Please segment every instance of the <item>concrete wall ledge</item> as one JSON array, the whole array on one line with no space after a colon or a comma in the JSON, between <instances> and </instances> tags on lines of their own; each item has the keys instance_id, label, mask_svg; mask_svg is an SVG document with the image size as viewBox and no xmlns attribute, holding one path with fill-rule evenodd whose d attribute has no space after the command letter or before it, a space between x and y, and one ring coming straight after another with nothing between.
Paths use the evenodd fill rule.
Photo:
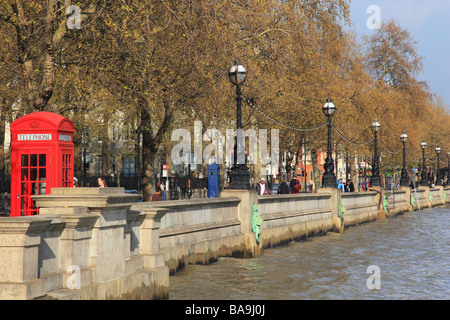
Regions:
<instances>
[{"instance_id":1,"label":"concrete wall ledge","mask_svg":"<svg viewBox=\"0 0 450 320\"><path fill-rule=\"evenodd\" d=\"M330 198L331 196L330 194L322 193L317 193L313 194L307 193L300 193L296 194L288 194L266 195L259 195L258 198L258 202L262 201L263 202L267 201L280 200L280 201L292 199L313 199Z\"/></svg>"},{"instance_id":2,"label":"concrete wall ledge","mask_svg":"<svg viewBox=\"0 0 450 320\"><path fill-rule=\"evenodd\" d=\"M204 223L186 226L179 226L179 227L160 229L160 237L162 238L170 236L175 236L189 233L207 231L229 227L240 226L240 221L237 219L229 219L231 220L216 221L208 223Z\"/></svg>"},{"instance_id":3,"label":"concrete wall ledge","mask_svg":"<svg viewBox=\"0 0 450 320\"><path fill-rule=\"evenodd\" d=\"M132 194L116 195L101 195L95 194L91 195L83 194L74 194L69 196L65 195L55 195L52 194L48 195L41 195L32 197L34 200L39 199L39 207L84 207L93 208L104 207L108 205L125 206L137 201L141 196Z\"/></svg>"},{"instance_id":4,"label":"concrete wall ledge","mask_svg":"<svg viewBox=\"0 0 450 320\"><path fill-rule=\"evenodd\" d=\"M312 210L305 210L294 212L283 212L271 214L261 214L261 218L265 221L277 220L282 219L297 217L305 217L318 215L323 214L331 214L331 209L316 209Z\"/></svg>"},{"instance_id":5,"label":"concrete wall ledge","mask_svg":"<svg viewBox=\"0 0 450 320\"><path fill-rule=\"evenodd\" d=\"M345 192L341 193L341 197L365 197L377 195L377 192L375 191L368 191L364 192Z\"/></svg>"},{"instance_id":6,"label":"concrete wall ledge","mask_svg":"<svg viewBox=\"0 0 450 320\"><path fill-rule=\"evenodd\" d=\"M369 204L365 205L360 205L348 206L344 206L346 211L345 212L345 216L355 215L356 214L364 212L378 212L378 204Z\"/></svg>"},{"instance_id":7,"label":"concrete wall ledge","mask_svg":"<svg viewBox=\"0 0 450 320\"><path fill-rule=\"evenodd\" d=\"M196 199L186 200L174 200L147 202L141 202L133 205L137 208L148 207L159 207L171 209L178 208L183 208L187 206L190 207L199 206L203 207L206 206L213 206L217 204L238 204L240 201L240 199L236 197L225 197L221 198Z\"/></svg>"},{"instance_id":8,"label":"concrete wall ledge","mask_svg":"<svg viewBox=\"0 0 450 320\"><path fill-rule=\"evenodd\" d=\"M79 187L75 188L52 188L51 195L89 195L112 195L116 196L122 194L127 195L129 194L125 194L125 189L122 187L99 188L90 187Z\"/></svg>"}]
</instances>

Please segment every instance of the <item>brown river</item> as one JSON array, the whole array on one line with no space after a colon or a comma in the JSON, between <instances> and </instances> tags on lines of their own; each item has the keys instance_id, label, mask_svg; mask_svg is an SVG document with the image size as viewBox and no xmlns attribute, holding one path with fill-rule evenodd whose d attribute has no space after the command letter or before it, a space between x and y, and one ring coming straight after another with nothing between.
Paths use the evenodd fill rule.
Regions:
<instances>
[{"instance_id":1,"label":"brown river","mask_svg":"<svg viewBox=\"0 0 450 320\"><path fill-rule=\"evenodd\" d=\"M322 300L339 299L354 300L358 299L369 300L397 299L444 300L450 299L450 239L449 235L450 223L450 206L430 208L346 229L344 233L311 238L303 242L293 242L286 246L264 250L262 257L250 259L220 258L218 262L208 265L189 265L170 277L170 300L290 300L307 299Z\"/></svg>"}]
</instances>

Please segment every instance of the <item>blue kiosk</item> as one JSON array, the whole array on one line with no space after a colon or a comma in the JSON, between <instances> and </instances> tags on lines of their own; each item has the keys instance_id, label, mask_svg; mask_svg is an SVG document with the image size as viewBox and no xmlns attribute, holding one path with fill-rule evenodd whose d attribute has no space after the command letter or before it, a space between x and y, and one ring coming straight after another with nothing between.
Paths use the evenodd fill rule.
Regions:
<instances>
[{"instance_id":1,"label":"blue kiosk","mask_svg":"<svg viewBox=\"0 0 450 320\"><path fill-rule=\"evenodd\" d=\"M218 164L214 163L212 163L212 164L208 166L208 198L214 198L219 197L219 193L220 187L219 185L220 181L220 175L219 177L220 170Z\"/></svg>"}]
</instances>

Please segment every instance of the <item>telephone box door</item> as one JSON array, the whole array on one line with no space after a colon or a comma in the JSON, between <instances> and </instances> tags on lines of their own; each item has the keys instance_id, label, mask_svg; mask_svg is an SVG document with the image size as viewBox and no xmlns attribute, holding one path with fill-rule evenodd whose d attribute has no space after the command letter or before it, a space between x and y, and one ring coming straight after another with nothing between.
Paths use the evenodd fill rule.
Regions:
<instances>
[{"instance_id":1,"label":"telephone box door","mask_svg":"<svg viewBox=\"0 0 450 320\"><path fill-rule=\"evenodd\" d=\"M21 206L14 212L20 212L20 216L38 215L38 210L31 196L35 195L46 194L48 164L49 158L46 151L31 150L33 151L22 151L19 153L20 167L20 177L19 190L15 190L16 195L12 194L20 201L16 201L16 205Z\"/></svg>"},{"instance_id":2,"label":"telephone box door","mask_svg":"<svg viewBox=\"0 0 450 320\"><path fill-rule=\"evenodd\" d=\"M66 152L62 151L62 187L73 187L73 174L74 170L73 163L72 154L70 151Z\"/></svg>"}]
</instances>

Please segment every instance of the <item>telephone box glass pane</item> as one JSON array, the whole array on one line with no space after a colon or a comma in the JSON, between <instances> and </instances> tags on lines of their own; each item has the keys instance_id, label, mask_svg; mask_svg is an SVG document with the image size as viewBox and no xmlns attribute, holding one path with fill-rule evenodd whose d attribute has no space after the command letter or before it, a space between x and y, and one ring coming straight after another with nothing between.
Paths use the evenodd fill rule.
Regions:
<instances>
[{"instance_id":1,"label":"telephone box glass pane","mask_svg":"<svg viewBox=\"0 0 450 320\"><path fill-rule=\"evenodd\" d=\"M39 166L41 167L45 167L46 165L46 154L42 154L40 155L39 156Z\"/></svg>"},{"instance_id":2,"label":"telephone box glass pane","mask_svg":"<svg viewBox=\"0 0 450 320\"><path fill-rule=\"evenodd\" d=\"M39 168L39 180L41 181L45 181L46 177L46 168Z\"/></svg>"},{"instance_id":3,"label":"telephone box glass pane","mask_svg":"<svg viewBox=\"0 0 450 320\"><path fill-rule=\"evenodd\" d=\"M37 155L35 154L31 154L30 157L30 167L36 167L37 165Z\"/></svg>"},{"instance_id":4,"label":"telephone box glass pane","mask_svg":"<svg viewBox=\"0 0 450 320\"><path fill-rule=\"evenodd\" d=\"M32 181L36 181L37 179L37 169L35 168L31 168L30 171L30 180Z\"/></svg>"},{"instance_id":5,"label":"telephone box glass pane","mask_svg":"<svg viewBox=\"0 0 450 320\"><path fill-rule=\"evenodd\" d=\"M22 155L21 158L21 166L24 167L28 167L28 155Z\"/></svg>"},{"instance_id":6,"label":"telephone box glass pane","mask_svg":"<svg viewBox=\"0 0 450 320\"><path fill-rule=\"evenodd\" d=\"M32 193L30 194L35 195L39 194L37 193L38 191L37 187L37 183L36 182L32 182Z\"/></svg>"},{"instance_id":7,"label":"telephone box glass pane","mask_svg":"<svg viewBox=\"0 0 450 320\"><path fill-rule=\"evenodd\" d=\"M23 195L28 193L27 188L27 183L21 183L21 194Z\"/></svg>"},{"instance_id":8,"label":"telephone box glass pane","mask_svg":"<svg viewBox=\"0 0 450 320\"><path fill-rule=\"evenodd\" d=\"M28 180L28 169L24 168L26 169L21 169L21 181L24 181Z\"/></svg>"}]
</instances>

